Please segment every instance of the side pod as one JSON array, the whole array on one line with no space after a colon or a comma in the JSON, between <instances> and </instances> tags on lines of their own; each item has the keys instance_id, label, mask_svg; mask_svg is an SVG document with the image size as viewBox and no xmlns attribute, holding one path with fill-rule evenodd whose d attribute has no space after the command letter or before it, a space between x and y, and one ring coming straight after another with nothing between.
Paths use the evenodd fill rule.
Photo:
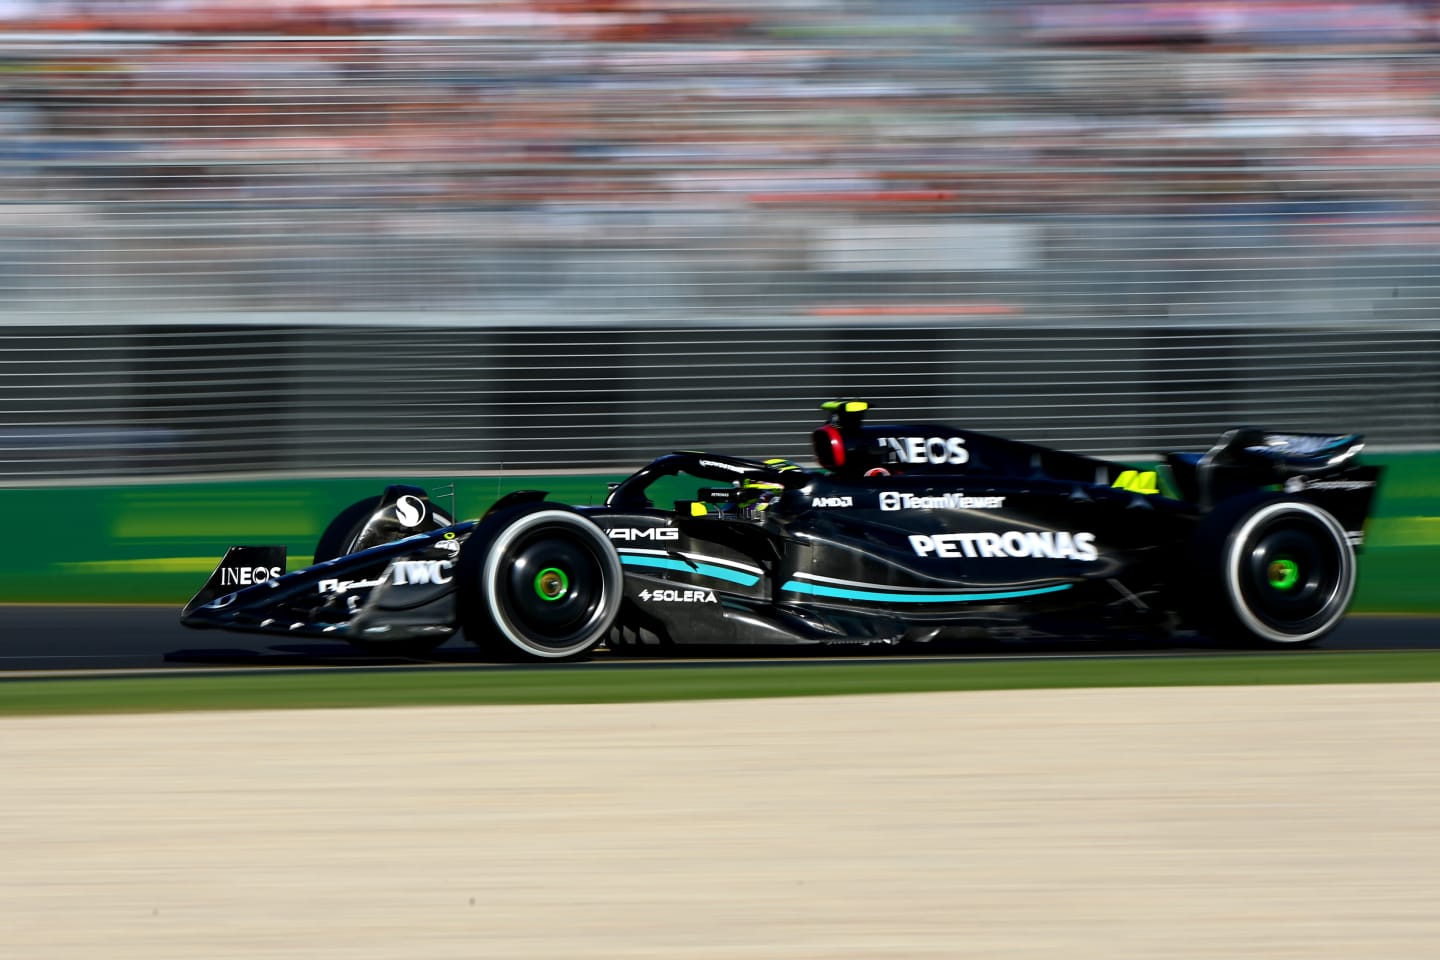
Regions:
<instances>
[{"instance_id":1,"label":"side pod","mask_svg":"<svg viewBox=\"0 0 1440 960\"><path fill-rule=\"evenodd\" d=\"M278 578L286 573L287 550L285 546L231 546L205 584L182 609L181 618L185 618L198 608L236 590Z\"/></svg>"}]
</instances>

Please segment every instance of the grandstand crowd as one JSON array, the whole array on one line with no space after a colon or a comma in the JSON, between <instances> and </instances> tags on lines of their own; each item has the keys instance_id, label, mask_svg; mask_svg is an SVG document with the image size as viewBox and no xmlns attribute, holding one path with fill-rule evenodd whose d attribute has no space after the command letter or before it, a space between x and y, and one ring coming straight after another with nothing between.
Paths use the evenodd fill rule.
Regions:
<instances>
[{"instance_id":1,"label":"grandstand crowd","mask_svg":"<svg viewBox=\"0 0 1440 960\"><path fill-rule=\"evenodd\" d=\"M1080 314L1150 310L1160 285L1181 300L1240 282L1260 256L1282 276L1312 270L1366 278L1375 252L1425 259L1438 231L1434 169L1440 158L1440 9L1432 2L957 2L953 0L308 0L5 0L0 10L0 293L31 310L77 310L96 303L203 308L349 309L380 304L492 305L525 313L566 308L565 290L601 309L816 310L904 306Z\"/></svg>"}]
</instances>

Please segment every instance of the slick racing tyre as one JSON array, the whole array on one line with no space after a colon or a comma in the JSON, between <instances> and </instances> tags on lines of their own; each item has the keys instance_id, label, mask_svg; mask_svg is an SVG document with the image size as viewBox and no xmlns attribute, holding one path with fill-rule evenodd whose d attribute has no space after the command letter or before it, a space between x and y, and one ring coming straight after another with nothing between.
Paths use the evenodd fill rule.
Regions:
<instances>
[{"instance_id":1,"label":"slick racing tyre","mask_svg":"<svg viewBox=\"0 0 1440 960\"><path fill-rule=\"evenodd\" d=\"M385 496L373 496L353 503L340 512L326 527L317 543L312 562L317 564L387 542L398 540L423 531L442 528L452 523L451 518L432 504L427 505L414 494L402 494L391 506L382 508Z\"/></svg>"},{"instance_id":2,"label":"slick racing tyre","mask_svg":"<svg viewBox=\"0 0 1440 960\"><path fill-rule=\"evenodd\" d=\"M379 507L382 497L373 496L354 503L342 510L326 527L317 543L313 559L316 564L354 552L354 545L364 530L370 518Z\"/></svg>"},{"instance_id":3,"label":"slick racing tyre","mask_svg":"<svg viewBox=\"0 0 1440 960\"><path fill-rule=\"evenodd\" d=\"M563 660L583 656L607 636L620 607L623 576L619 558L604 531L574 511L539 502L501 512L485 519L462 547L457 578L457 614L466 636L490 657L506 660Z\"/></svg>"},{"instance_id":4,"label":"slick racing tyre","mask_svg":"<svg viewBox=\"0 0 1440 960\"><path fill-rule=\"evenodd\" d=\"M1336 626L1344 616L1354 592L1356 580L1355 554L1343 527L1329 512L1309 502L1266 497L1222 505L1200 521L1192 556L1199 566L1195 572L1199 587L1195 612L1202 627L1216 639L1250 645L1304 646L1316 642Z\"/></svg>"}]
</instances>

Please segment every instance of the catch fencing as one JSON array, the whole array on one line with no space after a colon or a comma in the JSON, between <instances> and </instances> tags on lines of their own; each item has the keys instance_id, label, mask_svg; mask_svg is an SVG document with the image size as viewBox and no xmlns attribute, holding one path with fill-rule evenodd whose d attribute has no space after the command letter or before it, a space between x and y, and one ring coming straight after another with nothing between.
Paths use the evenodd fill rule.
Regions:
<instances>
[{"instance_id":1,"label":"catch fencing","mask_svg":"<svg viewBox=\"0 0 1440 960\"><path fill-rule=\"evenodd\" d=\"M1440 58L1404 47L1356 51L1093 51L839 33L801 41L780 30L679 43L619 43L528 38L73 35L0 38L0 483L221 474L465 474L507 470L614 470L672 448L704 448L804 460L820 401L846 395L870 399L879 418L949 422L1088 452L1138 456L1206 443L1235 423L1365 433L1378 446L1440 447Z\"/></svg>"}]
</instances>

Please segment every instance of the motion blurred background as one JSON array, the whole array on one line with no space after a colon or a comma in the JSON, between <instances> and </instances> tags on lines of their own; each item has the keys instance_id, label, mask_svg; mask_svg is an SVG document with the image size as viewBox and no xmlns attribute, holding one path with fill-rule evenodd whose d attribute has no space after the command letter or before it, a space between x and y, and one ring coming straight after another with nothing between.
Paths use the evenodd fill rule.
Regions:
<instances>
[{"instance_id":1,"label":"motion blurred background","mask_svg":"<svg viewBox=\"0 0 1440 960\"><path fill-rule=\"evenodd\" d=\"M617 472L676 446L803 459L819 401L843 395L869 398L882 419L936 419L1092 453L1134 457L1207 444L1233 424L1367 434L1374 451L1440 447L1440 2L817 0L4 0L0 20L0 484L26 492L77 484L166 484L151 512L174 507L181 480L259 482L307 477L471 477L513 472ZM185 554L183 524L138 546L134 488L87 528L134 563ZM1410 546L1440 544L1440 521L1405 506ZM70 517L96 498L71 497L58 511ZM1431 495L1424 483L1391 495Z\"/></svg>"}]
</instances>

